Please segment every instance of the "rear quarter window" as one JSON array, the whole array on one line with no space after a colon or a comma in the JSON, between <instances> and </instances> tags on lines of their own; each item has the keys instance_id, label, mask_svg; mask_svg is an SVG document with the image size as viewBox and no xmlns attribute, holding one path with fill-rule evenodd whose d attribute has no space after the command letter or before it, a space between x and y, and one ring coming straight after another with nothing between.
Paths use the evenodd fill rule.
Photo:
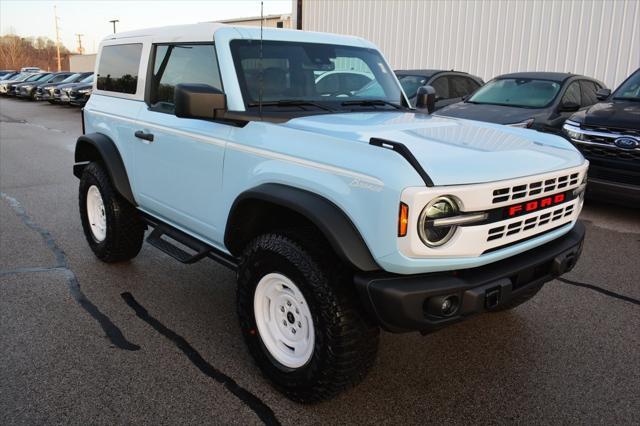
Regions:
<instances>
[{"instance_id":1,"label":"rear quarter window","mask_svg":"<svg viewBox=\"0 0 640 426\"><path fill-rule=\"evenodd\" d=\"M102 50L98 67L97 89L107 91L129 94L135 94L137 89L138 73L141 58L142 46L141 42L134 44L124 44L120 45L104 46Z\"/></svg>"}]
</instances>

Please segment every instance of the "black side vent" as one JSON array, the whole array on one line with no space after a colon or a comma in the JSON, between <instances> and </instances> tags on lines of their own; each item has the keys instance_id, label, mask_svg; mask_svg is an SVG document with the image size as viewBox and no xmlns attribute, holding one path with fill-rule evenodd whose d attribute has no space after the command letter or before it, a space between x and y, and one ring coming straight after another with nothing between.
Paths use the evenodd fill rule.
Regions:
<instances>
[{"instance_id":1,"label":"black side vent","mask_svg":"<svg viewBox=\"0 0 640 426\"><path fill-rule=\"evenodd\" d=\"M416 171L422 179L427 187L433 187L434 183L415 157L405 145L401 143L378 138L371 138L369 144L371 145L389 149L396 152L404 158Z\"/></svg>"}]
</instances>

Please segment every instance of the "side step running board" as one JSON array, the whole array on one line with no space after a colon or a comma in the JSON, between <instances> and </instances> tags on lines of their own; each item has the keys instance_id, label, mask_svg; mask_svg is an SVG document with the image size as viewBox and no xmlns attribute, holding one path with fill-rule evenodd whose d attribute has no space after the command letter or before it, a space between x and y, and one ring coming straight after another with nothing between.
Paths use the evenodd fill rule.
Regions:
<instances>
[{"instance_id":1,"label":"side step running board","mask_svg":"<svg viewBox=\"0 0 640 426\"><path fill-rule=\"evenodd\" d=\"M238 259L185 233L148 215L143 216L146 223L154 228L146 240L150 244L182 263L189 264L194 263L206 257L211 258L221 264L235 271L238 267ZM178 243L184 247L179 247L176 243Z\"/></svg>"},{"instance_id":2,"label":"side step running board","mask_svg":"<svg viewBox=\"0 0 640 426\"><path fill-rule=\"evenodd\" d=\"M147 242L157 248L179 261L188 264L197 262L205 257L210 249L210 247L191 237L186 238L186 234L179 234L163 225L158 225L147 238ZM163 234L194 251L194 254L189 253L166 239L162 238Z\"/></svg>"}]
</instances>

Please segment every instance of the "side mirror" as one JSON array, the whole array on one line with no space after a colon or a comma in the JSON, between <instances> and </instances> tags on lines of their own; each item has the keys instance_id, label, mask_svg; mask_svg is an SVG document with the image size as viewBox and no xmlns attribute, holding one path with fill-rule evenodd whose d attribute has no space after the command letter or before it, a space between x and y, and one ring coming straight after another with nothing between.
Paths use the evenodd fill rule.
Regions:
<instances>
[{"instance_id":1,"label":"side mirror","mask_svg":"<svg viewBox=\"0 0 640 426\"><path fill-rule=\"evenodd\" d=\"M599 100L606 100L611 94L611 90L606 88L602 88L602 89L597 90L596 94L596 98Z\"/></svg>"},{"instance_id":2,"label":"side mirror","mask_svg":"<svg viewBox=\"0 0 640 426\"><path fill-rule=\"evenodd\" d=\"M579 110L580 106L578 103L570 101L564 101L566 102L562 102L559 108L559 111L564 112L574 112Z\"/></svg>"},{"instance_id":3,"label":"side mirror","mask_svg":"<svg viewBox=\"0 0 640 426\"><path fill-rule=\"evenodd\" d=\"M435 90L432 86L426 85L418 88L416 98L416 109L425 109L426 107L428 113L430 114L435 110L436 94Z\"/></svg>"},{"instance_id":4,"label":"side mirror","mask_svg":"<svg viewBox=\"0 0 640 426\"><path fill-rule=\"evenodd\" d=\"M175 116L183 118L208 119L213 119L225 112L227 108L226 95L220 90L205 84L178 84L175 88L174 96L175 112Z\"/></svg>"}]
</instances>

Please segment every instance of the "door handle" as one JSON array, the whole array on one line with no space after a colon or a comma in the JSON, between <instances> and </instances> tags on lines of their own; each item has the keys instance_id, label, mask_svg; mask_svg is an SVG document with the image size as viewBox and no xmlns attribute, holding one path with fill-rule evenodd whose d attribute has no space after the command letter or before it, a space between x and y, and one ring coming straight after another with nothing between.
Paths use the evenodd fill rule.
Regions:
<instances>
[{"instance_id":1,"label":"door handle","mask_svg":"<svg viewBox=\"0 0 640 426\"><path fill-rule=\"evenodd\" d=\"M145 133L144 131L140 130L134 132L134 134L137 138L149 141L149 142L153 142L154 140L154 135L150 133Z\"/></svg>"}]
</instances>

